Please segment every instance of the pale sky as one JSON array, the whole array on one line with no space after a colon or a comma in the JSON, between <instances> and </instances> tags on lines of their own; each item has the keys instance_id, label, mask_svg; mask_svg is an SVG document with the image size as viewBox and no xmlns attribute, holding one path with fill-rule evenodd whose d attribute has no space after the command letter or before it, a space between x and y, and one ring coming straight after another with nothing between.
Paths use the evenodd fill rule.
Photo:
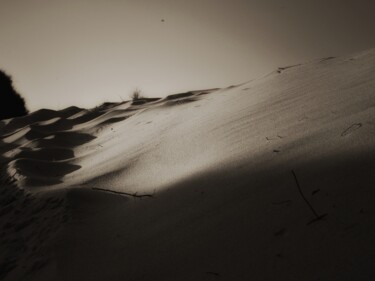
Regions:
<instances>
[{"instance_id":1,"label":"pale sky","mask_svg":"<svg viewBox=\"0 0 375 281\"><path fill-rule=\"evenodd\" d=\"M248 81L272 71L277 67L303 62L322 57L341 55L375 47L375 0L186 0L0 0L0 67L13 77L16 88L25 98L29 109L33 111L42 108L62 109L68 106L92 107L106 101L118 102L122 99L127 100L135 88L141 89L144 95L149 97L164 96L183 91L228 86Z\"/></svg>"}]
</instances>

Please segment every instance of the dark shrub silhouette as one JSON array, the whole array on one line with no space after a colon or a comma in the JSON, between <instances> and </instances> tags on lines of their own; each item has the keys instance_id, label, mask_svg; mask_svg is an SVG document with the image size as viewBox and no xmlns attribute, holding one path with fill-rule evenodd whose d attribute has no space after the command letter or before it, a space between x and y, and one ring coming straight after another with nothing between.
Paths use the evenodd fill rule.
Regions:
<instances>
[{"instance_id":1,"label":"dark shrub silhouette","mask_svg":"<svg viewBox=\"0 0 375 281\"><path fill-rule=\"evenodd\" d=\"M26 108L24 99L14 90L11 77L4 72L0 70L0 120L15 117L26 115L28 114L28 110Z\"/></svg>"},{"instance_id":2,"label":"dark shrub silhouette","mask_svg":"<svg viewBox=\"0 0 375 281\"><path fill-rule=\"evenodd\" d=\"M131 99L134 101L141 99L142 99L141 92L141 90L137 88L137 89L134 90L131 96Z\"/></svg>"}]
</instances>

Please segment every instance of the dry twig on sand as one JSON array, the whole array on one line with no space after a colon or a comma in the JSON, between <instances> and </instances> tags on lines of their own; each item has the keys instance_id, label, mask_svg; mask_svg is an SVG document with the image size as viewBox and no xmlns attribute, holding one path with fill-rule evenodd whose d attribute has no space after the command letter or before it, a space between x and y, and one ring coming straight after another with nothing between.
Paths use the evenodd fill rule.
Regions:
<instances>
[{"instance_id":1,"label":"dry twig on sand","mask_svg":"<svg viewBox=\"0 0 375 281\"><path fill-rule=\"evenodd\" d=\"M342 132L341 135L343 137L350 134L354 131L362 127L362 123L356 123L354 124L353 124Z\"/></svg>"},{"instance_id":2,"label":"dry twig on sand","mask_svg":"<svg viewBox=\"0 0 375 281\"><path fill-rule=\"evenodd\" d=\"M292 172L293 175L297 186L300 194L303 199L309 207L313 214L314 214L315 218L307 224L310 224L319 220L323 219L327 214L319 215L318 214L315 210L311 204L304 195L302 191L301 187L299 183L296 175L294 171L293 169Z\"/></svg>"},{"instance_id":3,"label":"dry twig on sand","mask_svg":"<svg viewBox=\"0 0 375 281\"><path fill-rule=\"evenodd\" d=\"M153 194L144 194L138 195L137 192L133 193L129 193L116 191L107 189L93 187L92 190L95 190L107 192L117 194L129 196L137 198L149 197L153 198L154 197Z\"/></svg>"}]
</instances>

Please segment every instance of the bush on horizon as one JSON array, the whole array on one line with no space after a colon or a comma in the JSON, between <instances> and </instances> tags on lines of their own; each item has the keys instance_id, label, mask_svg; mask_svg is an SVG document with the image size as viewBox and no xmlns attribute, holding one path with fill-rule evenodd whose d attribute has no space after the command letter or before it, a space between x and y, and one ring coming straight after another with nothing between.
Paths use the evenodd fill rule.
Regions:
<instances>
[{"instance_id":1,"label":"bush on horizon","mask_svg":"<svg viewBox=\"0 0 375 281\"><path fill-rule=\"evenodd\" d=\"M1 96L0 103L0 120L16 117L27 115L28 111L25 105L25 101L16 91L13 86L13 82L11 77L4 72L5 71L0 70L0 98Z\"/></svg>"},{"instance_id":2,"label":"bush on horizon","mask_svg":"<svg viewBox=\"0 0 375 281\"><path fill-rule=\"evenodd\" d=\"M138 89L135 89L131 95L132 96L130 96L133 101L138 100L144 97L141 96L141 90L137 88Z\"/></svg>"}]
</instances>

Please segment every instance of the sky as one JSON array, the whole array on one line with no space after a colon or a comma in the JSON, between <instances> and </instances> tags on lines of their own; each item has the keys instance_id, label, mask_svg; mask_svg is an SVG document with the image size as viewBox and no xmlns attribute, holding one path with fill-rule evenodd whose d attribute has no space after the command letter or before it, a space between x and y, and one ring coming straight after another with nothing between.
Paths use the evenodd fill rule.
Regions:
<instances>
[{"instance_id":1,"label":"sky","mask_svg":"<svg viewBox=\"0 0 375 281\"><path fill-rule=\"evenodd\" d=\"M42 108L61 109L72 105L89 108L107 101L116 102L129 99L132 92L138 87L146 97L160 97L185 91L221 87L242 83L269 73L278 67L310 61L322 57L342 55L375 47L375 0L174 0L0 0L0 68L12 76L16 89L25 98L28 108L32 111Z\"/></svg>"}]
</instances>

